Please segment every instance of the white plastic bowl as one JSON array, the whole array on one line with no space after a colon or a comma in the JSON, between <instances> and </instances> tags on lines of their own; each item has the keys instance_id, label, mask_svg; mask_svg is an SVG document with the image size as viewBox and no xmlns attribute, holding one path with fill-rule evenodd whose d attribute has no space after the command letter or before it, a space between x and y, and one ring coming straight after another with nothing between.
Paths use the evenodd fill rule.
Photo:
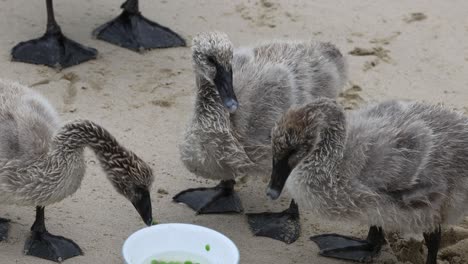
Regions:
<instances>
[{"instance_id":1,"label":"white plastic bowl","mask_svg":"<svg viewBox=\"0 0 468 264\"><path fill-rule=\"evenodd\" d=\"M159 224L144 228L132 234L124 243L122 252L124 260L128 264L143 264L148 258L163 255L168 252L179 252L191 255L196 255L205 259L210 262L200 264L239 264L239 252L235 244L229 238L218 232L208 228L196 225L172 223L170 224ZM206 250L206 245L209 245L209 250Z\"/></svg>"}]
</instances>

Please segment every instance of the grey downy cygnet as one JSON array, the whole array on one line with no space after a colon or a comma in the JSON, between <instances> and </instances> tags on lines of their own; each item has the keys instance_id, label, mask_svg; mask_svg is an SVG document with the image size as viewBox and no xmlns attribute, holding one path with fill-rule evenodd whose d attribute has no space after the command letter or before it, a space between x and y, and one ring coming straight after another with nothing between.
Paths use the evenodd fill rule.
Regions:
<instances>
[{"instance_id":1,"label":"grey downy cygnet","mask_svg":"<svg viewBox=\"0 0 468 264\"><path fill-rule=\"evenodd\" d=\"M300 207L326 219L345 221L352 221L370 226L367 240L359 240L334 234L319 235L311 238L321 249L321 255L358 261L369 261L378 253L385 240L383 230L411 233L423 233L428 250L427 264L436 264L441 235L441 225L454 224L461 220L468 210L468 117L442 107L413 102L389 101L370 105L348 114L334 101L329 99L320 99L303 106L289 110L276 125L272 133L273 169L268 194L273 199L277 199L285 185Z\"/></svg>"},{"instance_id":2,"label":"grey downy cygnet","mask_svg":"<svg viewBox=\"0 0 468 264\"><path fill-rule=\"evenodd\" d=\"M192 42L192 56L196 82L196 97L193 113L180 146L181 159L188 170L198 176L208 179L221 180L220 184L213 188L197 188L184 191L174 197L175 201L187 204L198 213L238 213L243 210L239 197L234 191L235 179L248 175L255 177L269 175L271 168L271 147L270 136L271 130L277 120L291 105L306 103L320 96L335 98L346 82L346 67L344 57L333 44L302 41L273 41L251 47L246 47L235 49L225 33L219 32L206 32L197 35ZM281 213L249 214L249 222L254 234L271 237L290 243L297 239L299 231L298 208L293 201L289 209Z\"/></svg>"},{"instance_id":3,"label":"grey downy cygnet","mask_svg":"<svg viewBox=\"0 0 468 264\"><path fill-rule=\"evenodd\" d=\"M152 210L149 190L153 181L152 168L134 153L121 146L108 131L91 121L81 120L71 121L60 127L57 113L45 98L33 90L14 82L0 80L0 204L36 207L36 219L31 229L31 234L25 245L26 254L55 261L61 261L74 256L82 254L80 247L71 240L48 233L45 226L44 207L58 202L75 193L81 184L85 171L84 148L89 147L95 153L107 177L118 192L127 198L135 207L145 223L150 226L152 222ZM8 228L8 221L3 218L0 222L0 240L6 239Z\"/></svg>"}]
</instances>

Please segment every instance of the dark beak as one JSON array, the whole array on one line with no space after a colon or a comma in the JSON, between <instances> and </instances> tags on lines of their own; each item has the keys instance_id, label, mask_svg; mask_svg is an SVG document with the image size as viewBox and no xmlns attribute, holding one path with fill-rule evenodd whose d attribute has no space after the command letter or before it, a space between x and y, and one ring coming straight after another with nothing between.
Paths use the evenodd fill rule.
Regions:
<instances>
[{"instance_id":1,"label":"dark beak","mask_svg":"<svg viewBox=\"0 0 468 264\"><path fill-rule=\"evenodd\" d=\"M151 200L150 195L148 190L141 190L141 196L139 200L132 202L132 203L140 215L146 225L151 226L153 221L152 216L152 211Z\"/></svg>"},{"instance_id":2,"label":"dark beak","mask_svg":"<svg viewBox=\"0 0 468 264\"><path fill-rule=\"evenodd\" d=\"M288 157L286 157L276 162L273 162L273 168L271 178L268 186L267 193L267 194L271 199L276 200L280 195L283 189L287 179L292 170L289 165L288 162Z\"/></svg>"},{"instance_id":3,"label":"dark beak","mask_svg":"<svg viewBox=\"0 0 468 264\"><path fill-rule=\"evenodd\" d=\"M227 71L225 68L219 65L216 65L216 75L214 81L216 87L218 91L222 101L227 110L231 113L233 113L237 110L238 106L238 102L235 94L233 89L233 85L232 70Z\"/></svg>"}]
</instances>

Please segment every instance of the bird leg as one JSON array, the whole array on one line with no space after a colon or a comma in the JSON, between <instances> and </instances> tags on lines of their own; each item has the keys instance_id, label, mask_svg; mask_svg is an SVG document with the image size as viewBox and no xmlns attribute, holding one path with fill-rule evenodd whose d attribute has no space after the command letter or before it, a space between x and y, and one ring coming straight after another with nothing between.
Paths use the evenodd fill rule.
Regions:
<instances>
[{"instance_id":1,"label":"bird leg","mask_svg":"<svg viewBox=\"0 0 468 264\"><path fill-rule=\"evenodd\" d=\"M125 48L137 51L141 51L154 48L165 48L181 46L186 46L185 40L170 29L149 20L140 14L138 3L138 0L128 0L120 6L124 11L116 18L100 26L93 31L93 35L97 38Z\"/></svg>"},{"instance_id":2,"label":"bird leg","mask_svg":"<svg viewBox=\"0 0 468 264\"><path fill-rule=\"evenodd\" d=\"M427 257L426 264L437 264L437 256L440 245L441 239L441 227L439 226L434 232L430 233L424 233L424 238L428 249L428 253Z\"/></svg>"},{"instance_id":3,"label":"bird leg","mask_svg":"<svg viewBox=\"0 0 468 264\"><path fill-rule=\"evenodd\" d=\"M55 19L52 0L46 0L47 10L47 27L46 32L42 37L17 44L12 50L12 60L21 62L46 65L50 67L59 68L64 68L78 64L96 58L97 54L97 50L96 49L84 46L64 36L60 28Z\"/></svg>"},{"instance_id":4,"label":"bird leg","mask_svg":"<svg viewBox=\"0 0 468 264\"><path fill-rule=\"evenodd\" d=\"M196 188L183 191L173 197L174 202L183 203L187 205L199 214L231 213L239 213L243 211L242 205L239 196L234 190L235 180L229 180L225 181L221 181L217 186L210 188Z\"/></svg>"},{"instance_id":5,"label":"bird leg","mask_svg":"<svg viewBox=\"0 0 468 264\"><path fill-rule=\"evenodd\" d=\"M336 234L325 234L311 237L310 239L316 243L320 250L319 254L323 256L360 262L370 262L374 256L375 256L380 252L381 248L386 242L383 230L381 227L371 226L366 240L361 240Z\"/></svg>"},{"instance_id":6,"label":"bird leg","mask_svg":"<svg viewBox=\"0 0 468 264\"><path fill-rule=\"evenodd\" d=\"M247 214L250 227L255 236L260 236L267 237L281 241L290 244L294 242L299 238L301 230L300 225L300 220L298 207L294 200L292 200L289 208L281 212L277 213L251 213Z\"/></svg>"},{"instance_id":7,"label":"bird leg","mask_svg":"<svg viewBox=\"0 0 468 264\"><path fill-rule=\"evenodd\" d=\"M6 240L8 237L9 224L10 220L8 219L0 218L0 242Z\"/></svg>"},{"instance_id":8,"label":"bird leg","mask_svg":"<svg viewBox=\"0 0 468 264\"><path fill-rule=\"evenodd\" d=\"M57 262L61 262L69 258L84 254L77 244L71 240L63 237L50 234L46 229L45 224L44 211L44 207L38 206L36 209L36 219L31 229L31 235L27 240L24 248L25 254Z\"/></svg>"}]
</instances>

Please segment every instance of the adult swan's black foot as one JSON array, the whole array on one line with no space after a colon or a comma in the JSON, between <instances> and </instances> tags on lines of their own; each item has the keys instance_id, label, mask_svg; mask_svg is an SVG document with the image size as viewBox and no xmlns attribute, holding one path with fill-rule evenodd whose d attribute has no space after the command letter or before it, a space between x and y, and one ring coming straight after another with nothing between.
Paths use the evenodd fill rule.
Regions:
<instances>
[{"instance_id":1,"label":"adult swan's black foot","mask_svg":"<svg viewBox=\"0 0 468 264\"><path fill-rule=\"evenodd\" d=\"M71 240L60 236L54 236L47 231L45 226L44 211L44 207L36 207L36 219L31 229L31 235L26 242L24 250L26 255L34 256L52 261L61 262L69 258L84 254L77 244Z\"/></svg>"},{"instance_id":2,"label":"adult swan's black foot","mask_svg":"<svg viewBox=\"0 0 468 264\"><path fill-rule=\"evenodd\" d=\"M138 4L138 0L128 0L120 6L125 10L115 19L97 28L93 33L96 38L136 51L155 48L165 48L181 46L185 46L186 44L184 39L170 29L149 20L140 14Z\"/></svg>"},{"instance_id":3,"label":"adult swan's black foot","mask_svg":"<svg viewBox=\"0 0 468 264\"><path fill-rule=\"evenodd\" d=\"M175 202L187 204L191 208L199 214L229 213L239 213L243 211L240 199L234 189L235 181L233 180L226 181L223 181L218 185L212 188L201 188L189 189L181 192L172 198Z\"/></svg>"},{"instance_id":4,"label":"adult swan's black foot","mask_svg":"<svg viewBox=\"0 0 468 264\"><path fill-rule=\"evenodd\" d=\"M369 230L368 236L366 240L362 240L335 234L325 234L311 237L311 240L317 244L320 250L320 255L330 257L361 262L368 262L372 261L372 258L378 254L382 246L386 243L383 231L381 227L372 226Z\"/></svg>"},{"instance_id":5,"label":"adult swan's black foot","mask_svg":"<svg viewBox=\"0 0 468 264\"><path fill-rule=\"evenodd\" d=\"M0 218L0 242L6 240L8 237L9 224L10 220L2 218Z\"/></svg>"},{"instance_id":6,"label":"adult swan's black foot","mask_svg":"<svg viewBox=\"0 0 468 264\"><path fill-rule=\"evenodd\" d=\"M263 236L282 241L288 244L295 242L299 238L301 230L300 225L299 212L297 204L293 201L291 201L290 207L283 212L275 213L253 213L247 214L250 227L255 236Z\"/></svg>"},{"instance_id":7,"label":"adult swan's black foot","mask_svg":"<svg viewBox=\"0 0 468 264\"><path fill-rule=\"evenodd\" d=\"M48 19L46 33L42 37L17 44L12 50L12 60L21 62L46 65L50 67L59 68L64 68L78 64L96 58L97 54L97 50L82 45L65 37L62 33L60 28L55 20L52 5L52 0L46 0Z\"/></svg>"}]
</instances>

